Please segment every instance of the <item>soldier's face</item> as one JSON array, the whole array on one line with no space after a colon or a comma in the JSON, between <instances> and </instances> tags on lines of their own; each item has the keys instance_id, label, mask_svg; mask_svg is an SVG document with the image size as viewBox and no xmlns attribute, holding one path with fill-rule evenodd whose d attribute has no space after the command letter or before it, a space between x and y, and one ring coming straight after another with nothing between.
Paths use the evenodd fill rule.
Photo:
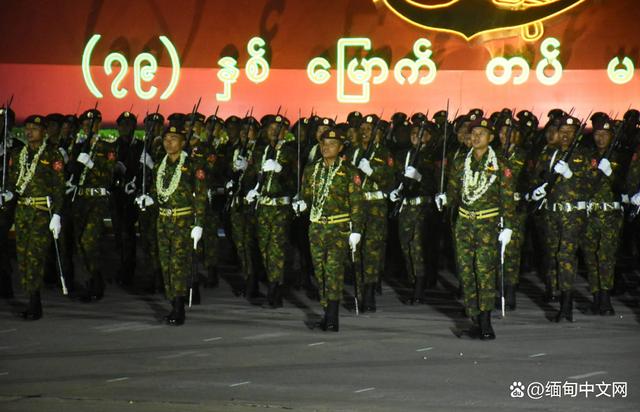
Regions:
<instances>
[{"instance_id":1,"label":"soldier's face","mask_svg":"<svg viewBox=\"0 0 640 412\"><path fill-rule=\"evenodd\" d=\"M361 124L360 129L360 133L362 137L363 140L368 142L370 140L372 131L373 129L373 124L371 123L366 123L366 122Z\"/></svg>"},{"instance_id":2,"label":"soldier's face","mask_svg":"<svg viewBox=\"0 0 640 412\"><path fill-rule=\"evenodd\" d=\"M550 126L552 127L548 127L545 133L545 137L547 141L547 144L552 145L557 145L559 141L559 135L558 130L556 127Z\"/></svg>"},{"instance_id":3,"label":"soldier's face","mask_svg":"<svg viewBox=\"0 0 640 412\"><path fill-rule=\"evenodd\" d=\"M171 133L167 133L163 140L163 146L165 150L168 155L175 155L180 153L183 149L185 144L185 140L183 136L179 134Z\"/></svg>"},{"instance_id":4,"label":"soldier's face","mask_svg":"<svg viewBox=\"0 0 640 412\"><path fill-rule=\"evenodd\" d=\"M32 123L28 123L25 128L25 135L28 143L37 143L41 142L44 138L45 132L44 128L38 125Z\"/></svg>"},{"instance_id":5,"label":"soldier's face","mask_svg":"<svg viewBox=\"0 0 640 412\"><path fill-rule=\"evenodd\" d=\"M594 139L597 149L607 149L612 140L613 136L613 134L608 130L599 130L594 133Z\"/></svg>"},{"instance_id":6,"label":"soldier's face","mask_svg":"<svg viewBox=\"0 0 640 412\"><path fill-rule=\"evenodd\" d=\"M420 128L418 127L414 127L411 129L410 138L412 146L417 147L419 143L419 136L418 138ZM432 136L431 135L428 130L424 130L423 134L422 135L422 144L426 144L430 141Z\"/></svg>"},{"instance_id":7,"label":"soldier's face","mask_svg":"<svg viewBox=\"0 0 640 412\"><path fill-rule=\"evenodd\" d=\"M272 143L277 141L279 137L278 134L282 134L277 132L280 130L281 131L285 128L281 128L280 124L276 122L272 122L269 126L267 130L267 136L270 142L272 142Z\"/></svg>"},{"instance_id":8,"label":"soldier's face","mask_svg":"<svg viewBox=\"0 0 640 412\"><path fill-rule=\"evenodd\" d=\"M332 160L336 158L343 149L343 144L339 140L333 139L323 139L320 143L321 152L324 159Z\"/></svg>"},{"instance_id":9,"label":"soldier's face","mask_svg":"<svg viewBox=\"0 0 640 412\"><path fill-rule=\"evenodd\" d=\"M59 136L61 129L60 124L56 122L50 122L48 125L47 129L47 133L50 138L55 137L57 138Z\"/></svg>"},{"instance_id":10,"label":"soldier's face","mask_svg":"<svg viewBox=\"0 0 640 412\"><path fill-rule=\"evenodd\" d=\"M474 149L479 150L486 149L489 145L493 139L493 134L488 130L483 127L475 127L471 132L471 145Z\"/></svg>"},{"instance_id":11,"label":"soldier's face","mask_svg":"<svg viewBox=\"0 0 640 412\"><path fill-rule=\"evenodd\" d=\"M469 131L468 127L468 123L463 123L465 124L461 125L457 132L457 139L460 144L463 144L467 138Z\"/></svg>"},{"instance_id":12,"label":"soldier's face","mask_svg":"<svg viewBox=\"0 0 640 412\"><path fill-rule=\"evenodd\" d=\"M564 147L570 146L573 141L575 137L576 131L576 127L571 125L563 125L559 128L558 132L560 144Z\"/></svg>"},{"instance_id":13,"label":"soldier's face","mask_svg":"<svg viewBox=\"0 0 640 412\"><path fill-rule=\"evenodd\" d=\"M91 125L91 119L87 119L83 121L82 126L83 131L87 134L89 133L89 129ZM93 130L92 133L96 133L99 131L101 122L97 119L94 124Z\"/></svg>"},{"instance_id":14,"label":"soldier's face","mask_svg":"<svg viewBox=\"0 0 640 412\"><path fill-rule=\"evenodd\" d=\"M71 133L72 127L70 123L63 123L61 127L60 133L61 137L67 138L66 137Z\"/></svg>"},{"instance_id":15,"label":"soldier's face","mask_svg":"<svg viewBox=\"0 0 640 412\"><path fill-rule=\"evenodd\" d=\"M121 121L118 125L118 132L120 136L128 136L132 134L133 134L133 126L131 122L125 121Z\"/></svg>"},{"instance_id":16,"label":"soldier's face","mask_svg":"<svg viewBox=\"0 0 640 412\"><path fill-rule=\"evenodd\" d=\"M352 127L347 130L347 136L350 142L354 145L357 143L358 135L358 131L357 129Z\"/></svg>"}]
</instances>

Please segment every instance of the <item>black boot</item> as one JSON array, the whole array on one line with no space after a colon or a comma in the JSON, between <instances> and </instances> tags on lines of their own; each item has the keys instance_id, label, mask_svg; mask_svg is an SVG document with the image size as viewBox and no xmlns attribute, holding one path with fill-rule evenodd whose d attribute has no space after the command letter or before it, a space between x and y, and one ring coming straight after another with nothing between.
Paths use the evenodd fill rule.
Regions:
<instances>
[{"instance_id":1,"label":"black boot","mask_svg":"<svg viewBox=\"0 0 640 412\"><path fill-rule=\"evenodd\" d=\"M505 292L504 290L505 298L505 305L507 309L512 310L512 311L516 309L516 286L515 286L508 283L506 284L505 285Z\"/></svg>"},{"instance_id":2,"label":"black boot","mask_svg":"<svg viewBox=\"0 0 640 412\"><path fill-rule=\"evenodd\" d=\"M249 274L246 278L245 287L245 298L250 302L252 302L259 297L259 293L258 286L255 280L255 276L253 274Z\"/></svg>"},{"instance_id":3,"label":"black boot","mask_svg":"<svg viewBox=\"0 0 640 412\"><path fill-rule=\"evenodd\" d=\"M491 324L491 311L484 311L479 314L480 334L480 340L493 340L496 336Z\"/></svg>"},{"instance_id":4,"label":"black boot","mask_svg":"<svg viewBox=\"0 0 640 412\"><path fill-rule=\"evenodd\" d=\"M363 297L363 312L376 312L376 303L375 299L376 289L376 283L365 284L365 286Z\"/></svg>"},{"instance_id":5,"label":"black boot","mask_svg":"<svg viewBox=\"0 0 640 412\"><path fill-rule=\"evenodd\" d=\"M555 321L560 322L565 320L573 323L573 304L571 290L567 291L562 291L560 298L560 309L556 316Z\"/></svg>"},{"instance_id":6,"label":"black boot","mask_svg":"<svg viewBox=\"0 0 640 412\"><path fill-rule=\"evenodd\" d=\"M22 312L22 317L26 320L39 320L42 316L42 308L40 294L38 290L37 292L31 293L30 296L28 307L26 311Z\"/></svg>"},{"instance_id":7,"label":"black boot","mask_svg":"<svg viewBox=\"0 0 640 412\"><path fill-rule=\"evenodd\" d=\"M201 296L199 288L199 283L198 281L194 281L192 285L193 292L192 297L192 302L190 302L194 305L198 305L201 304Z\"/></svg>"},{"instance_id":8,"label":"black boot","mask_svg":"<svg viewBox=\"0 0 640 412\"><path fill-rule=\"evenodd\" d=\"M339 301L329 301L327 310L326 319L326 331L339 332Z\"/></svg>"},{"instance_id":9,"label":"black boot","mask_svg":"<svg viewBox=\"0 0 640 412\"><path fill-rule=\"evenodd\" d=\"M592 294L593 298L593 301L590 308L590 314L597 315L601 314L600 313L601 303L601 292L599 291Z\"/></svg>"},{"instance_id":10,"label":"black boot","mask_svg":"<svg viewBox=\"0 0 640 412\"><path fill-rule=\"evenodd\" d=\"M272 284L270 284L270 290L271 294L270 307L273 308L279 308L283 307L283 305L282 286L277 282L273 282L273 287L271 286Z\"/></svg>"},{"instance_id":11,"label":"black boot","mask_svg":"<svg viewBox=\"0 0 640 412\"><path fill-rule=\"evenodd\" d=\"M558 298L557 291L547 282L545 289L544 302L548 303L557 302L558 302Z\"/></svg>"},{"instance_id":12,"label":"black boot","mask_svg":"<svg viewBox=\"0 0 640 412\"><path fill-rule=\"evenodd\" d=\"M270 307L273 307L274 303L274 298L276 286L276 282L268 282L267 298L267 302Z\"/></svg>"},{"instance_id":13,"label":"black boot","mask_svg":"<svg viewBox=\"0 0 640 412\"><path fill-rule=\"evenodd\" d=\"M169 317L167 323L172 326L179 326L184 324L185 318L185 298L182 296L180 296L175 298L175 310L173 316Z\"/></svg>"},{"instance_id":14,"label":"black boot","mask_svg":"<svg viewBox=\"0 0 640 412\"><path fill-rule=\"evenodd\" d=\"M606 290L602 290L600 293L600 309L599 314L605 316L611 316L615 315L615 311L611 303L610 295L610 291Z\"/></svg>"},{"instance_id":15,"label":"black boot","mask_svg":"<svg viewBox=\"0 0 640 412\"><path fill-rule=\"evenodd\" d=\"M100 272L94 274L91 279L89 289L90 287L90 299L98 301L102 299L104 295L104 287L105 289L104 282L102 276Z\"/></svg>"},{"instance_id":16,"label":"black boot","mask_svg":"<svg viewBox=\"0 0 640 412\"><path fill-rule=\"evenodd\" d=\"M217 288L219 285L219 281L218 270L217 266L211 266L208 270L208 274L207 279L205 283L205 287L208 288Z\"/></svg>"},{"instance_id":17,"label":"black boot","mask_svg":"<svg viewBox=\"0 0 640 412\"><path fill-rule=\"evenodd\" d=\"M423 276L416 278L414 285L414 290L412 299L410 300L410 304L421 304L425 303L424 291L425 279Z\"/></svg>"},{"instance_id":18,"label":"black boot","mask_svg":"<svg viewBox=\"0 0 640 412\"><path fill-rule=\"evenodd\" d=\"M164 321L167 322L173 317L175 316L176 305L176 301L175 297L172 301L171 299L171 304L172 308L169 314L165 315L163 318Z\"/></svg>"}]
</instances>

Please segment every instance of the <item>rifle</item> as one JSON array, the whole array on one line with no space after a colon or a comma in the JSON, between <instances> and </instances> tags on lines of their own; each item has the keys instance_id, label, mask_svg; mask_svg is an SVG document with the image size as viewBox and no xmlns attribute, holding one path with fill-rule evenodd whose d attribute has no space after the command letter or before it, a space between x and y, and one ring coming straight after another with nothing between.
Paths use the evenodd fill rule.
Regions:
<instances>
[{"instance_id":1,"label":"rifle","mask_svg":"<svg viewBox=\"0 0 640 412\"><path fill-rule=\"evenodd\" d=\"M201 101L201 96L193 107L192 111L189 118L190 120L190 126L189 131L186 137L186 141L185 150L188 154L191 148L190 145L191 138L193 137L195 122L195 118L196 114L198 111Z\"/></svg>"},{"instance_id":2,"label":"rifle","mask_svg":"<svg viewBox=\"0 0 640 412\"><path fill-rule=\"evenodd\" d=\"M258 176L258 181L256 187L260 192L260 198L264 190L264 181L267 175L261 169ZM266 154L265 159L268 160L272 159L272 151L277 157L277 152L275 148L269 143L268 143L266 147ZM284 118L283 121L279 123L276 134L276 137L278 140L284 126ZM259 204L259 199L256 199L256 203L253 211L257 211ZM280 108L279 106L278 113L279 113ZM273 173L272 171L268 173ZM285 115L286 117L286 110Z\"/></svg>"},{"instance_id":3,"label":"rifle","mask_svg":"<svg viewBox=\"0 0 640 412\"><path fill-rule=\"evenodd\" d=\"M207 143L207 147L211 147L213 141L215 129L215 123L210 133L208 131L207 134L206 139ZM215 120L216 118L217 120L218 109L219 111L219 105L217 105L213 116Z\"/></svg>"},{"instance_id":4,"label":"rifle","mask_svg":"<svg viewBox=\"0 0 640 412\"><path fill-rule=\"evenodd\" d=\"M159 103L157 108L151 120L147 126L145 132L143 139L143 153L145 153L145 156L148 155L149 141L150 141L149 136L154 131L156 124L158 116L159 110ZM145 162L145 164L141 164L142 170L142 196L146 195L146 181L147 183L146 171L147 167ZM140 211L145 211L147 206L143 203Z\"/></svg>"},{"instance_id":5,"label":"rifle","mask_svg":"<svg viewBox=\"0 0 640 412\"><path fill-rule=\"evenodd\" d=\"M241 187L243 178L245 174L245 171L239 171L241 172L236 172L232 179L233 181L233 188L231 194L227 198L224 208L225 214L231 210L231 207L239 201L239 197L241 193ZM250 116L248 126L249 126L249 130L247 133L247 137L246 141L242 143L239 152L239 157L247 157L248 148L249 142L249 132L251 128L253 124L253 116L252 118L253 106L250 113L248 110L245 116L246 117ZM254 143L255 146L255 140Z\"/></svg>"},{"instance_id":6,"label":"rifle","mask_svg":"<svg viewBox=\"0 0 640 412\"><path fill-rule=\"evenodd\" d=\"M401 183L399 186L399 192L400 196L397 202L395 202L394 206L389 215L392 218L396 218L400 213L403 207L403 204L406 197L405 188L408 188L412 180L402 175ZM417 162L419 156L421 152L423 145L422 141L427 121L426 118L421 123L418 133L418 145L414 152L410 154L408 166L414 166ZM431 141L435 141L434 140L433 136Z\"/></svg>"},{"instance_id":7,"label":"rifle","mask_svg":"<svg viewBox=\"0 0 640 412\"><path fill-rule=\"evenodd\" d=\"M581 125L575 137L567 151L563 155L560 160L566 162L570 159L577 146L581 142L587 122L591 114L589 114L581 123ZM550 193L551 189L553 188L559 177L558 174L553 172L546 180L545 183L547 184L545 189L546 193ZM540 210L546 201L546 196L537 201L534 210Z\"/></svg>"},{"instance_id":8,"label":"rifle","mask_svg":"<svg viewBox=\"0 0 640 412\"><path fill-rule=\"evenodd\" d=\"M2 177L2 185L1 192L5 192L6 188L6 180L8 161L7 156L8 134L8 118L9 112L14 96L12 95L6 106L3 111L3 154Z\"/></svg>"},{"instance_id":9,"label":"rifle","mask_svg":"<svg viewBox=\"0 0 640 412\"><path fill-rule=\"evenodd\" d=\"M443 147L441 165L440 188L440 193L444 193L444 181L445 175L446 155L448 135L448 125L449 103L449 99L447 99L446 113L445 118L443 136ZM456 114L457 116L457 111Z\"/></svg>"},{"instance_id":10,"label":"rifle","mask_svg":"<svg viewBox=\"0 0 640 412\"><path fill-rule=\"evenodd\" d=\"M301 185L301 166L302 168L301 159L301 124L302 120L301 113L301 109L299 109L299 113L297 125L297 148L296 181L296 199L298 199L300 195ZM299 215L298 211L294 211L297 217Z\"/></svg>"},{"instance_id":11,"label":"rifle","mask_svg":"<svg viewBox=\"0 0 640 412\"><path fill-rule=\"evenodd\" d=\"M95 112L91 112L92 116L88 132L86 138L83 143L80 153L90 153L92 144L91 144L94 134L94 129L97 116L96 117ZM80 163L79 169L70 177L70 181L74 184L73 193L71 201L73 203L75 200L78 191L80 187L80 178L85 169L85 165ZM97 101L94 107L94 111L97 111L99 101Z\"/></svg>"}]
</instances>

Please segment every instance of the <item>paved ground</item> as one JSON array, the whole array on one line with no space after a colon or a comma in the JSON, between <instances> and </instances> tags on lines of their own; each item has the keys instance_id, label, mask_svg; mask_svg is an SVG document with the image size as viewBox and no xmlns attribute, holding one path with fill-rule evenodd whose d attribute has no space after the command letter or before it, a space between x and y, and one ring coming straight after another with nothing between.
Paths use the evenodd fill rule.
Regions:
<instances>
[{"instance_id":1,"label":"paved ground","mask_svg":"<svg viewBox=\"0 0 640 412\"><path fill-rule=\"evenodd\" d=\"M227 272L218 289L203 291L203 304L188 311L187 324L178 328L166 326L159 320L169 307L160 295L136 295L110 284L104 300L89 305L70 301L54 290L44 291L45 318L37 322L24 322L12 314L22 309L23 295L18 295L16 300L0 302L0 411L253 411L263 409L350 411L377 411L590 410L623 411L640 410L640 313L635 296L628 294L614 299L617 317L591 317L576 311L576 323L558 325L547 321L554 308L540 302L542 286L533 273L525 277L519 295L519 310L493 322L499 339L491 343L457 338L453 332L466 322L460 314L461 306L452 298L453 278L443 273L444 282L429 293L429 305L405 306L399 301L397 292L385 282L377 313L357 316L341 307L341 330L339 334L307 329L304 322L319 315L318 303L308 300L302 291L293 291L282 309L271 310L251 305L232 293L228 282L238 277ZM527 391L532 382L578 382L578 395L532 399ZM627 397L613 396L613 382L627 382ZM512 398L510 387L516 381L524 385L524 398ZM584 280L580 279L581 306L587 305Z\"/></svg>"}]
</instances>

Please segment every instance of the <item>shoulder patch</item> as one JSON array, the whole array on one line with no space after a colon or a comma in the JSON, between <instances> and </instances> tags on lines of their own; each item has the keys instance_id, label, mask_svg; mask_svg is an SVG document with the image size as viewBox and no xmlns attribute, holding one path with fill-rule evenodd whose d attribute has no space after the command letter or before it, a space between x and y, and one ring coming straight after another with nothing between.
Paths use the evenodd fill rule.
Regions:
<instances>
[{"instance_id":1,"label":"shoulder patch","mask_svg":"<svg viewBox=\"0 0 640 412\"><path fill-rule=\"evenodd\" d=\"M207 161L210 163L214 163L215 162L217 158L215 154L211 154L207 157Z\"/></svg>"},{"instance_id":2,"label":"shoulder patch","mask_svg":"<svg viewBox=\"0 0 640 412\"><path fill-rule=\"evenodd\" d=\"M195 175L198 180L202 180L201 181L205 179L205 173L203 169L197 169Z\"/></svg>"},{"instance_id":3,"label":"shoulder patch","mask_svg":"<svg viewBox=\"0 0 640 412\"><path fill-rule=\"evenodd\" d=\"M394 160L392 156L389 156L387 159L387 164L389 167L393 167L394 165Z\"/></svg>"},{"instance_id":4,"label":"shoulder patch","mask_svg":"<svg viewBox=\"0 0 640 412\"><path fill-rule=\"evenodd\" d=\"M510 168L504 168L503 173L506 178L511 178L512 176L512 172Z\"/></svg>"},{"instance_id":5,"label":"shoulder patch","mask_svg":"<svg viewBox=\"0 0 640 412\"><path fill-rule=\"evenodd\" d=\"M57 172L59 172L63 170L64 166L62 161L58 160L53 163L52 168Z\"/></svg>"},{"instance_id":6,"label":"shoulder patch","mask_svg":"<svg viewBox=\"0 0 640 412\"><path fill-rule=\"evenodd\" d=\"M116 160L116 156L115 152L111 151L109 151L107 155L108 160L110 160L111 161Z\"/></svg>"},{"instance_id":7,"label":"shoulder patch","mask_svg":"<svg viewBox=\"0 0 640 412\"><path fill-rule=\"evenodd\" d=\"M634 153L632 157L632 161L636 161L638 158L638 153L636 153L638 152Z\"/></svg>"},{"instance_id":8,"label":"shoulder patch","mask_svg":"<svg viewBox=\"0 0 640 412\"><path fill-rule=\"evenodd\" d=\"M594 169L596 169L598 165L598 161L594 158L592 158L591 161L591 167Z\"/></svg>"},{"instance_id":9,"label":"shoulder patch","mask_svg":"<svg viewBox=\"0 0 640 412\"><path fill-rule=\"evenodd\" d=\"M353 179L355 184L358 186L360 186L362 185L362 181L361 177L357 174L355 174Z\"/></svg>"}]
</instances>

